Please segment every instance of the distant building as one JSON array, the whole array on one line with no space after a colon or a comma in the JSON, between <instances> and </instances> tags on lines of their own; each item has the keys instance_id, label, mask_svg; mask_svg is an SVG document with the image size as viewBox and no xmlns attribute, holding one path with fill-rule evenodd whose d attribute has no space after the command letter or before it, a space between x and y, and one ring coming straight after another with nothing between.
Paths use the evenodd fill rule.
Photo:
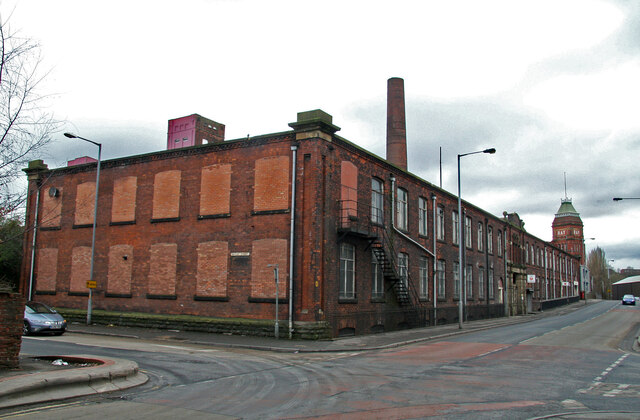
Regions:
<instances>
[{"instance_id":1,"label":"distant building","mask_svg":"<svg viewBox=\"0 0 640 420\"><path fill-rule=\"evenodd\" d=\"M538 311L544 301L577 296L580 257L528 233L515 213L501 218L464 201L462 214L458 214L457 196L418 177L407 170L403 80L395 78L388 80L387 159L382 159L336 134L339 130L330 115L320 110L300 112L288 131L224 141L224 126L196 114L169 121L167 150L103 161L101 166L95 254L93 305L96 310L273 320L277 297L281 320L291 320L293 328L318 328L333 336L370 333L458 321L458 302L463 298L467 320ZM26 225L33 226L38 211L38 229L26 229L22 278L25 294L32 290L37 299L62 308L86 308L90 262L95 190L95 162L50 170L40 160L25 170L30 181ZM277 296L273 266L280 268ZM458 230L461 223L464 231L463 243L459 244ZM463 260L459 261L459 246L464 247ZM31 244L35 243L33 265Z\"/></svg>"},{"instance_id":2,"label":"distant building","mask_svg":"<svg viewBox=\"0 0 640 420\"><path fill-rule=\"evenodd\" d=\"M615 300L620 300L626 294L631 294L635 296L640 296L640 276L632 276L619 281L612 284L612 298Z\"/></svg>"}]
</instances>

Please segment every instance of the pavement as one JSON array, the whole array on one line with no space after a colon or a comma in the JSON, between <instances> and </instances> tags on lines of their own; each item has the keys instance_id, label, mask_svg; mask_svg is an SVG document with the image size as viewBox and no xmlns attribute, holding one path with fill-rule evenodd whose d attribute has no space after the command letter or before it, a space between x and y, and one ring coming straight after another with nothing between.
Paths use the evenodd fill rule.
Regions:
<instances>
[{"instance_id":1,"label":"pavement","mask_svg":"<svg viewBox=\"0 0 640 420\"><path fill-rule=\"evenodd\" d=\"M376 350L396 347L509 325L532 321L546 316L561 315L598 301L590 299L587 303L583 301L533 314L465 322L461 330L457 323L376 334L315 341L303 340L291 340L284 338L244 336L146 328L133 328L114 326L71 324L66 334L89 334L158 341L169 341L227 348L238 348L292 353L343 352ZM33 357L20 355L20 368L11 370L0 370L0 409L39 402L51 401L124 389L144 384L148 379L133 361L88 355L56 355ZM634 350L638 351L638 343L634 343Z\"/></svg>"}]
</instances>

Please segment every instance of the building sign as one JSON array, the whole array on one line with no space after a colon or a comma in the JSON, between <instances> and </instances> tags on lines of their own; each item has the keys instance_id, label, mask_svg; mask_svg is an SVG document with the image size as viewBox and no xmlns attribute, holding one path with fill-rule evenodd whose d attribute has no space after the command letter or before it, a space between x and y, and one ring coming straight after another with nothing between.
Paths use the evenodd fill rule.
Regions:
<instances>
[{"instance_id":1,"label":"building sign","mask_svg":"<svg viewBox=\"0 0 640 420\"><path fill-rule=\"evenodd\" d=\"M536 282L536 276L534 275L527 275L527 283L531 284L535 284Z\"/></svg>"},{"instance_id":2,"label":"building sign","mask_svg":"<svg viewBox=\"0 0 640 420\"><path fill-rule=\"evenodd\" d=\"M574 286L578 286L579 285L578 281L574 281L573 284Z\"/></svg>"},{"instance_id":3,"label":"building sign","mask_svg":"<svg viewBox=\"0 0 640 420\"><path fill-rule=\"evenodd\" d=\"M563 281L562 284L562 286L566 286L566 287L570 286L570 283L565 281Z\"/></svg>"}]
</instances>

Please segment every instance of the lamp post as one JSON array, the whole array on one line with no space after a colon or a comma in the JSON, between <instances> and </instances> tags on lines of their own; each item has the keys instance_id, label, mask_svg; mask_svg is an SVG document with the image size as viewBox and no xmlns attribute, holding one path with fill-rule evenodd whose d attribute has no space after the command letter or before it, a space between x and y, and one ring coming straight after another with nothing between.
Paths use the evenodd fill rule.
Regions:
<instances>
[{"instance_id":1,"label":"lamp post","mask_svg":"<svg viewBox=\"0 0 640 420\"><path fill-rule=\"evenodd\" d=\"M463 288L466 277L465 273L466 269L463 260L463 247L465 246L463 242L463 226L461 200L461 182L460 161L461 157L481 153L493 154L497 151L494 147L480 151L478 151L457 155L458 183L458 226L459 230L458 234L459 256L459 268L458 272L459 276L459 329L462 329L463 319L463 306L465 303L466 295Z\"/></svg>"},{"instance_id":2,"label":"lamp post","mask_svg":"<svg viewBox=\"0 0 640 420\"><path fill-rule=\"evenodd\" d=\"M614 201L631 200L640 200L640 197L614 197L613 200Z\"/></svg>"},{"instance_id":3,"label":"lamp post","mask_svg":"<svg viewBox=\"0 0 640 420\"><path fill-rule=\"evenodd\" d=\"M98 146L98 155L97 168L95 192L94 214L93 216L92 237L91 254L90 265L90 277L89 281L92 283L94 279L95 242L97 218L99 185L101 161L101 144L85 138L76 135L71 133L64 133L65 137L80 139ZM91 325L92 307L92 293L93 287L88 287L89 291L87 309L87 314L86 321L87 325ZM89 282L86 286L90 286Z\"/></svg>"}]
</instances>

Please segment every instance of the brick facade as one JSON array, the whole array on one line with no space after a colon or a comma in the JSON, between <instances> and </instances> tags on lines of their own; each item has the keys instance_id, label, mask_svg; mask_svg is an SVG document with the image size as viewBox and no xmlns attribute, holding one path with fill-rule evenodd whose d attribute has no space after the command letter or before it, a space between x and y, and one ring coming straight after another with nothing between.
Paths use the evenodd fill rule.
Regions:
<instances>
[{"instance_id":1,"label":"brick facade","mask_svg":"<svg viewBox=\"0 0 640 420\"><path fill-rule=\"evenodd\" d=\"M457 212L457 197L366 151L339 137L327 113L315 111L300 114L292 131L110 160L102 162L97 223L93 303L95 309L267 320L274 319L275 288L273 264L279 265L278 300L292 304L294 322L329 322L333 335L370 332L456 321L459 296L455 295L454 268L459 259L453 233L453 214ZM90 187L95 180L95 163L88 164L50 170L41 166L28 170L30 191L26 223L33 223L34 190L55 187L60 193L48 207L61 209L56 227L38 229L34 290L37 299L58 307L85 308L92 233L89 213L77 204L92 201ZM512 249L517 230L519 247L528 243L570 263L564 267L558 262L557 278L571 279L574 274L565 268L574 263L568 254L534 237L508 219L495 216L465 201L461 221L471 219L471 239L462 266L471 269L465 303L466 319L504 315L504 293L513 288L512 312L520 311L517 301L527 288L521 280L534 272L538 279L550 279L550 273ZM341 261L341 243L353 247L353 295L340 298L341 282L352 281ZM372 210L372 179L382 184L379 215ZM444 293L436 294L437 260L444 266ZM548 295L549 282L534 285L532 294L539 300ZM438 208L443 212L443 238L434 238ZM25 252L23 271L24 289L29 278L30 252ZM288 304L280 304L280 320L289 316ZM407 208L397 205L400 190ZM27 230L25 244L31 244L31 230ZM376 283L375 270L380 270L382 282ZM406 275L397 262L406 260ZM294 219L293 244L290 237L292 215ZM292 197L292 169L296 188ZM393 226L393 219L407 224ZM385 258L391 268L383 271ZM288 289L291 274L294 290ZM407 287L398 286L401 276ZM555 283L555 294L563 294Z\"/></svg>"}]
</instances>

